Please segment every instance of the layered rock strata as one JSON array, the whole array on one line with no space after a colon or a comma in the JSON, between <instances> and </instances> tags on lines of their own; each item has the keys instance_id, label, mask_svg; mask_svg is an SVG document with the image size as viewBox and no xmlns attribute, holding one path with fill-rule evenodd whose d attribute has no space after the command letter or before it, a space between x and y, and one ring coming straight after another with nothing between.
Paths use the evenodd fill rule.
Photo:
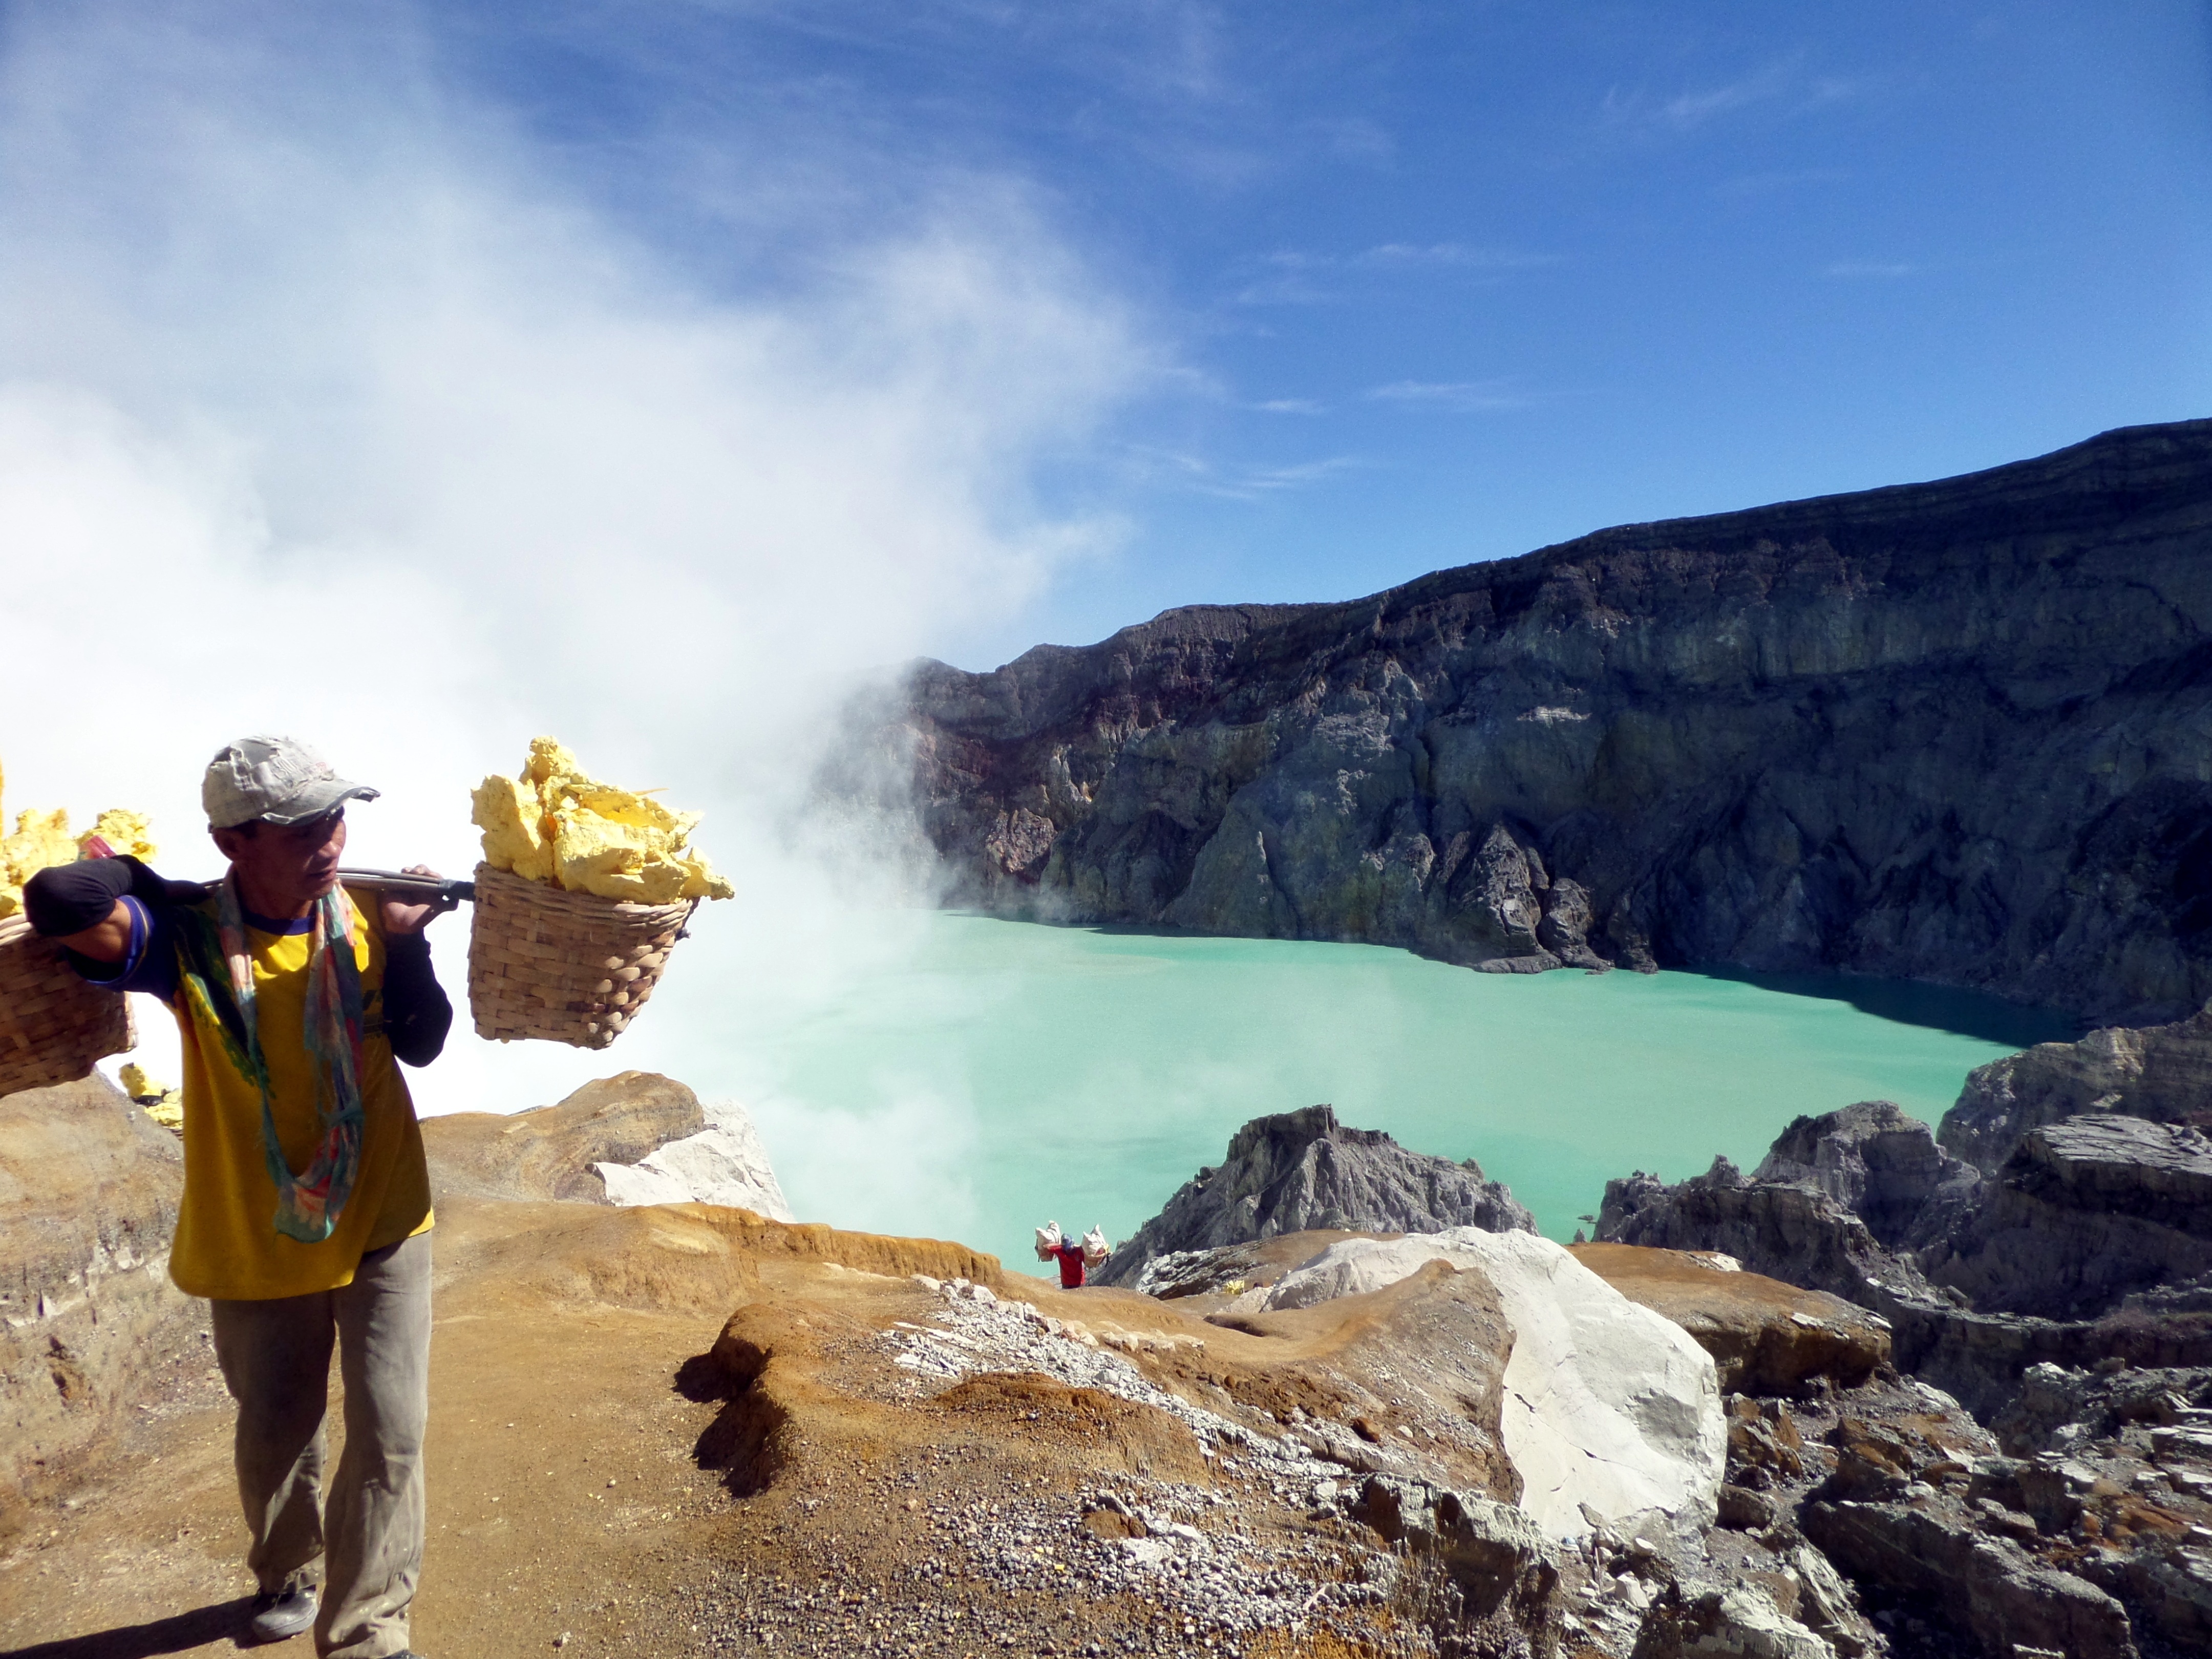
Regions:
<instances>
[{"instance_id":1,"label":"layered rock strata","mask_svg":"<svg viewBox=\"0 0 2212 1659\"><path fill-rule=\"evenodd\" d=\"M878 803L907 812L949 872L948 901L1042 919L1102 921L1230 934L1380 942L1492 970L1723 962L1768 971L1828 967L1982 988L2027 1001L2139 1021L2187 1015L2212 995L2212 421L2118 430L2041 459L1945 481L1603 532L1519 558L1458 568L1346 604L1177 609L1086 648L1040 647L989 674L919 665L890 720L856 738L834 792L866 796L885 753L907 757Z\"/></svg>"},{"instance_id":2,"label":"layered rock strata","mask_svg":"<svg viewBox=\"0 0 2212 1659\"><path fill-rule=\"evenodd\" d=\"M2200 1011L2185 1020L2146 1029L2110 1028L2095 1030L2073 1043L2043 1043L1974 1070L1941 1126L1938 1138L1945 1151L1991 1175L2029 1131L2086 1113L2112 1113L2164 1123L2212 1127L2212 1012Z\"/></svg>"},{"instance_id":3,"label":"layered rock strata","mask_svg":"<svg viewBox=\"0 0 2212 1659\"><path fill-rule=\"evenodd\" d=\"M1153 1291L1175 1281L1181 1255L1319 1229L1390 1232L1434 1232L1462 1227L1534 1232L1534 1218L1503 1183L1489 1181L1473 1158L1461 1163L1407 1151L1385 1133L1340 1125L1331 1106L1319 1106L1253 1119L1235 1133L1221 1165L1203 1168L1128 1240L1118 1246L1096 1277L1101 1283Z\"/></svg>"},{"instance_id":4,"label":"layered rock strata","mask_svg":"<svg viewBox=\"0 0 2212 1659\"><path fill-rule=\"evenodd\" d=\"M1742 1270L1732 1259L1711 1255L1602 1243L1572 1247L1573 1257L1629 1299L1681 1327L1713 1358L1723 1390L1772 1396L1799 1395L1826 1382L1850 1388L1864 1382L1891 1359L1891 1336L1888 1324L1843 1298Z\"/></svg>"},{"instance_id":5,"label":"layered rock strata","mask_svg":"<svg viewBox=\"0 0 2212 1659\"><path fill-rule=\"evenodd\" d=\"M1729 1254L1756 1271L1873 1309L1892 1324L1896 1364L1951 1390L1983 1413L2002 1409L2027 1366L2049 1363L2079 1365L2110 1358L2167 1365L2212 1363L2212 1145L2197 1130L2098 1112L2038 1127L2019 1140L1991 1178L1943 1152L1929 1129L1887 1103L1869 1103L1792 1124L1750 1179L1722 1158L1705 1175L1669 1186L1642 1174L1608 1183L1597 1225L1602 1241Z\"/></svg>"}]
</instances>

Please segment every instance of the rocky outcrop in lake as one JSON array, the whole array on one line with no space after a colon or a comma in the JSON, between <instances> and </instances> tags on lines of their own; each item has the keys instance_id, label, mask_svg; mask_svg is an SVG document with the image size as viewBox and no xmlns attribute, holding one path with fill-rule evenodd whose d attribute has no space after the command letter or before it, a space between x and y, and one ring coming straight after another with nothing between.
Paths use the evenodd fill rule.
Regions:
<instances>
[{"instance_id":1,"label":"rocky outcrop in lake","mask_svg":"<svg viewBox=\"0 0 2212 1659\"><path fill-rule=\"evenodd\" d=\"M2200 1011L2185 1020L2146 1029L2111 1028L2092 1031L2078 1042L2043 1043L1970 1073L1960 1097L1942 1122L1939 1139L1945 1150L1989 1174L1993 1172L2030 1130L2087 1112L2116 1113L2156 1122L2212 1127L2212 1012Z\"/></svg>"},{"instance_id":2,"label":"rocky outcrop in lake","mask_svg":"<svg viewBox=\"0 0 2212 1659\"><path fill-rule=\"evenodd\" d=\"M912 812L949 873L948 899L1006 914L1250 935L1386 943L1490 970L1711 963L1779 971L1829 967L1968 986L2087 1014L2146 1021L2192 1014L2212 992L2212 421L2118 430L2050 456L1959 478L1604 532L1519 558L1457 568L1346 604L1177 609L1089 647L1040 647L989 674L925 662L908 675L899 706L831 768L832 791L860 795L891 756L890 805Z\"/></svg>"},{"instance_id":3,"label":"rocky outcrop in lake","mask_svg":"<svg viewBox=\"0 0 2212 1659\"><path fill-rule=\"evenodd\" d=\"M1534 1219L1503 1184L1486 1179L1479 1164L1408 1152L1385 1133L1346 1127L1326 1104L1254 1119L1235 1133L1221 1165L1202 1169L1129 1239L1121 1243L1095 1276L1097 1282L1160 1292L1176 1279L1181 1256L1314 1230L1431 1233L1460 1227L1534 1232Z\"/></svg>"}]
</instances>

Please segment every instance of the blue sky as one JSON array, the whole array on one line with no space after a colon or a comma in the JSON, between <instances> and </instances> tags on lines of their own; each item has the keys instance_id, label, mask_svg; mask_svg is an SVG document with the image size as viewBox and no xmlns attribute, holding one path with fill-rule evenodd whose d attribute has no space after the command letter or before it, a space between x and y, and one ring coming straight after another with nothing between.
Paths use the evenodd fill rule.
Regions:
<instances>
[{"instance_id":1,"label":"blue sky","mask_svg":"<svg viewBox=\"0 0 2212 1659\"><path fill-rule=\"evenodd\" d=\"M1137 323L1155 372L1126 402L1035 470L1044 499L1116 519L1114 546L1066 568L1039 604L986 637L945 643L973 666L1037 638L1078 641L1178 602L1344 598L1450 563L1520 551L1601 526L1949 474L2043 452L2114 425L2212 414L2212 36L2203 4L1635 4L921 5L830 3L462 8L442 15L428 47L475 96L510 114L598 205L711 288L799 283L860 224L922 215L961 191L1012 192ZM826 199L760 210L760 177L799 197L834 175ZM734 209L720 187L750 174Z\"/></svg>"},{"instance_id":2,"label":"blue sky","mask_svg":"<svg viewBox=\"0 0 2212 1659\"><path fill-rule=\"evenodd\" d=\"M256 459L244 483L277 547L379 533L395 569L453 568L330 464L380 367L343 329L364 303L434 316L401 290L468 289L512 315L557 290L572 312L538 321L547 378L582 315L796 329L830 373L975 428L957 449L907 459L957 485L969 536L1019 550L1018 575L946 554L944 605L915 605L878 643L987 667L1036 641L1084 641L1180 602L1336 599L1605 526L1950 474L2046 451L2115 425L2212 414L2212 10L2170 0L2130 4L1218 4L1124 0L1075 7L957 0L629 0L629 3L29 5L0 4L0 378L87 390L157 437L220 428ZM941 256L966 272L906 308L880 293L890 263ZM589 460L539 452L514 459L590 483ZM836 495L834 457L781 470ZM610 464L594 498L611 514L625 484Z\"/></svg>"},{"instance_id":3,"label":"blue sky","mask_svg":"<svg viewBox=\"0 0 2212 1659\"><path fill-rule=\"evenodd\" d=\"M1333 599L1615 524L1941 476L2042 453L2116 425L2212 415L2212 65L2203 3L1745 5L1010 3L956 0L295 4L289 0L0 0L0 732L9 807L148 810L172 874L213 874L197 805L204 757L242 732L294 731L386 793L354 826L361 863L471 867L467 790L550 732L606 777L708 813L702 844L739 882L659 1030L624 1039L626 1065L673 1064L683 996L826 1006L873 939L886 863L860 830L815 815L806 787L856 684L919 653L987 668L1039 641L1084 643L1179 603ZM428 1109L552 1100L605 1063L550 1046L472 1043L425 1076Z\"/></svg>"}]
</instances>

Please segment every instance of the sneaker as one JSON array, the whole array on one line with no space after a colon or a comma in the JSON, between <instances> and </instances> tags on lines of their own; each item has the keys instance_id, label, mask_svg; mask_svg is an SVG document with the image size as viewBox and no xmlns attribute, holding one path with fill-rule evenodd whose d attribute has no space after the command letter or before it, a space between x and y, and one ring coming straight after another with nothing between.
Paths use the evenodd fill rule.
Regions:
<instances>
[{"instance_id":1,"label":"sneaker","mask_svg":"<svg viewBox=\"0 0 2212 1659\"><path fill-rule=\"evenodd\" d=\"M260 1593L253 1600L247 1632L255 1643L280 1642L308 1630L313 1626L320 1604L319 1590L313 1584L295 1581L278 1591Z\"/></svg>"}]
</instances>

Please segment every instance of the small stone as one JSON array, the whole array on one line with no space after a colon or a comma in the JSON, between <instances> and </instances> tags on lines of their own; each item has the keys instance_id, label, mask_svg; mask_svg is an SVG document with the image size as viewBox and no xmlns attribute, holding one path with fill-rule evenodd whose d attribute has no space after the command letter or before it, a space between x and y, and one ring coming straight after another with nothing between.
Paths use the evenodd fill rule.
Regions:
<instances>
[{"instance_id":1,"label":"small stone","mask_svg":"<svg viewBox=\"0 0 2212 1659\"><path fill-rule=\"evenodd\" d=\"M1735 1484L1723 1484L1717 1495L1718 1522L1722 1527L1741 1531L1763 1532L1772 1526L1778 1516L1778 1506L1771 1497Z\"/></svg>"}]
</instances>

